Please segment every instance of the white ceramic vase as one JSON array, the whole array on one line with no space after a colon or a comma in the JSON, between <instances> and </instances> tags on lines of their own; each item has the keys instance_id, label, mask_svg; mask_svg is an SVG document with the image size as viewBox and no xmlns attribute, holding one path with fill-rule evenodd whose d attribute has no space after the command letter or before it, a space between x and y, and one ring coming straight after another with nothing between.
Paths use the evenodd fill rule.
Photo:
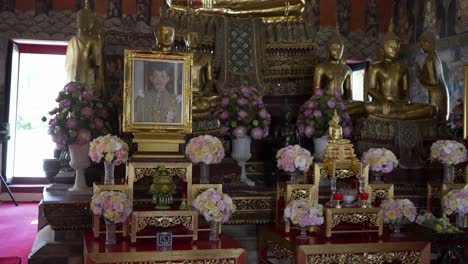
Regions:
<instances>
[{"instance_id":1,"label":"white ceramic vase","mask_svg":"<svg viewBox=\"0 0 468 264\"><path fill-rule=\"evenodd\" d=\"M314 157L315 161L322 161L324 157L324 156L328 141L328 135L324 135L324 136L317 138L313 138L314 148Z\"/></svg>"},{"instance_id":2,"label":"white ceramic vase","mask_svg":"<svg viewBox=\"0 0 468 264\"><path fill-rule=\"evenodd\" d=\"M250 147L251 143L251 138L247 136L246 137L240 138L236 138L232 140L232 153L231 155L232 157L242 169L241 174L241 182L243 182L250 186L255 186L255 182L247 178L246 174L245 165L246 163L251 157Z\"/></svg>"},{"instance_id":3,"label":"white ceramic vase","mask_svg":"<svg viewBox=\"0 0 468 264\"><path fill-rule=\"evenodd\" d=\"M72 168L76 170L76 175L74 185L73 187L69 189L69 192L76 195L85 195L92 194L92 190L86 185L85 174L85 169L90 166L89 152L90 144L88 143L84 145L73 144L69 145L70 159L70 163L69 163Z\"/></svg>"}]
</instances>

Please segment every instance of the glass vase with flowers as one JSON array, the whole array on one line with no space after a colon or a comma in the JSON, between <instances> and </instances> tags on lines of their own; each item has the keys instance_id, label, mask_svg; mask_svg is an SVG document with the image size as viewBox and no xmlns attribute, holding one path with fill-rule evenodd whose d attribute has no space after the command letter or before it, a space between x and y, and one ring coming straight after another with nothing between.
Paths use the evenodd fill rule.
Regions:
<instances>
[{"instance_id":1,"label":"glass vase with flowers","mask_svg":"<svg viewBox=\"0 0 468 264\"><path fill-rule=\"evenodd\" d=\"M399 199L395 200L384 200L380 206L383 210L384 218L384 222L390 225L390 227L393 231L392 236L398 237L402 235L400 231L401 227L405 224L410 222L414 222L416 217L416 208L410 200L406 199Z\"/></svg>"},{"instance_id":2,"label":"glass vase with flowers","mask_svg":"<svg viewBox=\"0 0 468 264\"><path fill-rule=\"evenodd\" d=\"M453 140L438 140L432 144L431 148L431 152L430 156L431 160L436 160L440 162L444 165L444 183L453 183L455 175L454 170L454 165L464 162L467 158L467 150L463 144Z\"/></svg>"},{"instance_id":3,"label":"glass vase with flowers","mask_svg":"<svg viewBox=\"0 0 468 264\"><path fill-rule=\"evenodd\" d=\"M225 155L224 148L221 142L218 138L208 135L202 135L197 137L190 139L186 147L185 153L193 163L198 163L200 167L200 183L209 183L209 164L216 164L221 162Z\"/></svg>"},{"instance_id":4,"label":"glass vase with flowers","mask_svg":"<svg viewBox=\"0 0 468 264\"><path fill-rule=\"evenodd\" d=\"M323 207L321 204L315 203L312 200L303 198L290 201L286 206L284 210L284 217L287 221L291 221L291 223L299 226L301 230L300 235L296 238L301 240L308 239L307 233L307 229L312 226L322 225L324 221L323 212Z\"/></svg>"},{"instance_id":5,"label":"glass vase with flowers","mask_svg":"<svg viewBox=\"0 0 468 264\"><path fill-rule=\"evenodd\" d=\"M468 189L455 189L450 191L445 195L443 196L442 203L443 210L446 215L456 214L456 221L457 227L461 229L465 228L465 216L468 212Z\"/></svg>"},{"instance_id":6,"label":"glass vase with flowers","mask_svg":"<svg viewBox=\"0 0 468 264\"><path fill-rule=\"evenodd\" d=\"M108 106L97 97L93 93L92 89L82 84L71 82L65 86L56 99L58 106L48 113L53 117L48 121L49 127L48 133L52 136L52 140L60 147L68 147L70 154L70 166L76 170L75 184L69 191L76 193L90 193L91 191L86 185L84 175L84 171L90 164L88 155L89 151L89 143L92 139L110 133L110 126L107 120L109 116ZM41 119L47 121L46 116Z\"/></svg>"},{"instance_id":7,"label":"glass vase with flowers","mask_svg":"<svg viewBox=\"0 0 468 264\"><path fill-rule=\"evenodd\" d=\"M385 148L371 148L365 152L362 157L362 162L369 165L369 169L374 177L374 183L378 184L383 183L381 177L385 174L389 173L395 169L398 165L398 161L395 155L392 151Z\"/></svg>"},{"instance_id":8,"label":"glass vase with flowers","mask_svg":"<svg viewBox=\"0 0 468 264\"><path fill-rule=\"evenodd\" d=\"M265 138L269 135L269 127L271 122L271 118L265 107L262 96L258 92L255 86L241 86L229 95L222 98L220 109L215 114L220 121L221 125L221 136L229 135L232 140L232 158L237 161L242 170L241 175L241 181L251 186L256 185L253 181L247 178L245 170L245 164L251 157L250 149L251 139L258 140Z\"/></svg>"},{"instance_id":9,"label":"glass vase with flowers","mask_svg":"<svg viewBox=\"0 0 468 264\"><path fill-rule=\"evenodd\" d=\"M298 145L290 145L278 150L276 155L277 161L277 167L290 174L290 179L289 183L296 183L297 181L296 176L301 173L304 174L309 170L309 168L313 161L313 157L309 151L303 148Z\"/></svg>"}]
</instances>

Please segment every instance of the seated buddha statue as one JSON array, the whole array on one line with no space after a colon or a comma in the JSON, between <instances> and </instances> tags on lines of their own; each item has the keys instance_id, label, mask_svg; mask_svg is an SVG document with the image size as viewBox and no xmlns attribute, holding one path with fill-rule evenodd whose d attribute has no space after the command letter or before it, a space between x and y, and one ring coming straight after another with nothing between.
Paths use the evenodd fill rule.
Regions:
<instances>
[{"instance_id":1,"label":"seated buddha statue","mask_svg":"<svg viewBox=\"0 0 468 264\"><path fill-rule=\"evenodd\" d=\"M325 62L315 66L313 85L314 83L314 88L319 87L323 89L327 89L331 91L338 91L342 96L343 102L346 106L349 114L354 115L364 114L365 111L363 102L352 100L351 80L350 80L352 71L350 67L342 62L342 58L344 49L344 42L340 36L337 35L331 38L327 46L328 56L328 60Z\"/></svg>"},{"instance_id":2,"label":"seated buddha statue","mask_svg":"<svg viewBox=\"0 0 468 264\"><path fill-rule=\"evenodd\" d=\"M198 32L188 32L186 40L189 50L193 55L193 65L191 70L193 99L192 108L194 114L210 114L210 111L216 109L220 104L221 98L215 90L212 74L212 59L209 54L201 52L199 48L200 40Z\"/></svg>"},{"instance_id":3,"label":"seated buddha statue","mask_svg":"<svg viewBox=\"0 0 468 264\"><path fill-rule=\"evenodd\" d=\"M432 105L411 102L409 91L409 75L407 66L396 62L398 56L400 45L400 39L393 32L389 32L384 36L382 45L383 59L379 61L372 63L366 73L366 85L365 100L369 94L373 101L366 102L365 107L368 114L385 119L404 120L432 119L436 112L436 108Z\"/></svg>"},{"instance_id":4,"label":"seated buddha statue","mask_svg":"<svg viewBox=\"0 0 468 264\"><path fill-rule=\"evenodd\" d=\"M325 162L333 160L343 161L344 160L352 160L356 158L355 152L354 151L354 147L348 139L344 139L343 136L342 128L339 123L340 122L340 118L336 110L332 118L329 123L329 138L325 152L324 161Z\"/></svg>"}]
</instances>

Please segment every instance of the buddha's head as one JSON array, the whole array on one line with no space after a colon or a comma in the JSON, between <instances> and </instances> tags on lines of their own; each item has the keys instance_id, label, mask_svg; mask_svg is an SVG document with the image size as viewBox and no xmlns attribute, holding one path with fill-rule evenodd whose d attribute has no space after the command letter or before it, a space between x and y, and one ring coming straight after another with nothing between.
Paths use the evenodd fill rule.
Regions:
<instances>
[{"instance_id":1,"label":"buddha's head","mask_svg":"<svg viewBox=\"0 0 468 264\"><path fill-rule=\"evenodd\" d=\"M86 8L85 8L78 11L77 16L77 25L78 31L85 32L91 32L94 30L95 22L96 17L92 11Z\"/></svg>"},{"instance_id":2,"label":"buddha's head","mask_svg":"<svg viewBox=\"0 0 468 264\"><path fill-rule=\"evenodd\" d=\"M382 45L384 60L385 58L390 59L395 59L398 57L400 45L400 39L396 34L392 32L387 32L383 38Z\"/></svg>"},{"instance_id":3,"label":"buddha's head","mask_svg":"<svg viewBox=\"0 0 468 264\"><path fill-rule=\"evenodd\" d=\"M337 36L333 36L329 41L327 46L328 48L328 56L330 60L338 61L342 59L344 48L344 42L342 38L340 36L336 35Z\"/></svg>"},{"instance_id":4,"label":"buddha's head","mask_svg":"<svg viewBox=\"0 0 468 264\"><path fill-rule=\"evenodd\" d=\"M161 25L156 29L156 33L158 40L160 46L161 44L161 47L171 47L174 41L175 31L173 27L171 26L165 25Z\"/></svg>"},{"instance_id":5,"label":"buddha's head","mask_svg":"<svg viewBox=\"0 0 468 264\"><path fill-rule=\"evenodd\" d=\"M198 32L192 31L188 33L187 34L186 41L187 45L190 49L191 50L196 49L199 47L200 43L200 38Z\"/></svg>"},{"instance_id":6,"label":"buddha's head","mask_svg":"<svg viewBox=\"0 0 468 264\"><path fill-rule=\"evenodd\" d=\"M435 44L436 40L435 35L431 32L427 32L422 33L420 39L420 46L423 52L426 53L430 52L430 51L435 49Z\"/></svg>"}]
</instances>

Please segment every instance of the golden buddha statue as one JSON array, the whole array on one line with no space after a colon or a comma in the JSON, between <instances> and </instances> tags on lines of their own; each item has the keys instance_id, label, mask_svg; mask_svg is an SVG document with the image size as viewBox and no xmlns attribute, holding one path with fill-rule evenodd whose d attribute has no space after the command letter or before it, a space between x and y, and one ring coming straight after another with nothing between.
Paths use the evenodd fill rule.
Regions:
<instances>
[{"instance_id":1,"label":"golden buddha statue","mask_svg":"<svg viewBox=\"0 0 468 264\"><path fill-rule=\"evenodd\" d=\"M415 64L416 76L422 85L427 89L429 97L429 103L437 108L437 119L443 121L447 121L448 105L448 91L445 82L443 72L442 64L435 50L435 42L436 40L434 34L430 32L424 32L420 38L420 45L422 50L426 55L426 57L423 65Z\"/></svg>"},{"instance_id":2,"label":"golden buddha statue","mask_svg":"<svg viewBox=\"0 0 468 264\"><path fill-rule=\"evenodd\" d=\"M325 151L324 162L332 160L342 161L347 160L352 160L356 159L356 155L354 151L354 147L348 139L344 139L343 136L342 128L339 123L340 122L340 118L335 108L334 114L329 123L329 138L327 146Z\"/></svg>"},{"instance_id":3,"label":"golden buddha statue","mask_svg":"<svg viewBox=\"0 0 468 264\"><path fill-rule=\"evenodd\" d=\"M175 35L175 31L174 27L166 25L161 25L156 28L155 34L156 36L156 44L151 48L154 50L162 51L164 52L168 52L172 51L174 40Z\"/></svg>"},{"instance_id":4,"label":"golden buddha statue","mask_svg":"<svg viewBox=\"0 0 468 264\"><path fill-rule=\"evenodd\" d=\"M189 50L193 55L193 65L191 70L192 82L193 102L192 109L194 114L202 113L206 113L210 114L210 110L215 109L220 105L221 97L215 92L212 74L212 59L209 54L201 52L199 48L200 40L198 32L193 31L187 34L186 42Z\"/></svg>"},{"instance_id":5,"label":"golden buddha statue","mask_svg":"<svg viewBox=\"0 0 468 264\"><path fill-rule=\"evenodd\" d=\"M77 14L77 34L71 38L68 44L66 55L66 61L67 81L70 82L72 81L86 84L93 89L95 95L102 96L107 96L106 92L104 92L104 74L103 51L103 42L96 25L97 20L95 15L92 11L88 9L86 0L85 8L80 10Z\"/></svg>"},{"instance_id":6,"label":"golden buddha statue","mask_svg":"<svg viewBox=\"0 0 468 264\"><path fill-rule=\"evenodd\" d=\"M194 11L199 13L203 13L219 15L228 15L242 17L259 17L263 18L282 17L296 17L300 16L304 9L305 4L305 0L227 0L193 0L189 1L185 0L166 0L167 5L172 9L184 11Z\"/></svg>"},{"instance_id":7,"label":"golden buddha statue","mask_svg":"<svg viewBox=\"0 0 468 264\"><path fill-rule=\"evenodd\" d=\"M365 100L369 94L373 101L365 103L365 107L368 114L386 119L405 120L432 119L437 109L432 105L416 103L412 103L410 99L409 88L409 75L407 66L396 62L398 56L400 45L400 39L393 32L389 32L384 36L382 46L383 60L372 63L366 73L366 83Z\"/></svg>"},{"instance_id":8,"label":"golden buddha statue","mask_svg":"<svg viewBox=\"0 0 468 264\"><path fill-rule=\"evenodd\" d=\"M327 46L328 54L328 61L315 66L314 77L314 88L319 87L323 89L326 89L332 92L336 90L342 94L343 103L346 105L348 113L351 115L364 114L365 112L363 102L355 101L352 100L351 80L351 75L352 71L350 67L342 62L342 58L344 49L344 43L341 37L337 36L333 36L330 40Z\"/></svg>"}]
</instances>

